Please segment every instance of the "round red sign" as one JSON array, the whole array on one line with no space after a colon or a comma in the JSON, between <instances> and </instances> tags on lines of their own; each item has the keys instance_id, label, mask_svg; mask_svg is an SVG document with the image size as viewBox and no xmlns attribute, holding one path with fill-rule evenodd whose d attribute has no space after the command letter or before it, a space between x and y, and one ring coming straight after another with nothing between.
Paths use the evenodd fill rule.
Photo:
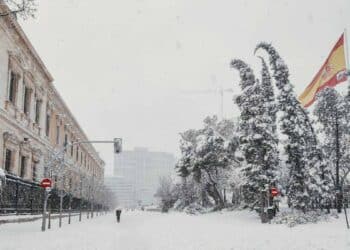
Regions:
<instances>
[{"instance_id":1,"label":"round red sign","mask_svg":"<svg viewBox=\"0 0 350 250\"><path fill-rule=\"evenodd\" d=\"M40 184L40 186L44 188L48 188L52 186L52 182L51 179L47 178L46 178L42 180Z\"/></svg>"},{"instance_id":2,"label":"round red sign","mask_svg":"<svg viewBox=\"0 0 350 250\"><path fill-rule=\"evenodd\" d=\"M270 192L273 197L277 196L279 193L277 188L271 188L271 191Z\"/></svg>"}]
</instances>

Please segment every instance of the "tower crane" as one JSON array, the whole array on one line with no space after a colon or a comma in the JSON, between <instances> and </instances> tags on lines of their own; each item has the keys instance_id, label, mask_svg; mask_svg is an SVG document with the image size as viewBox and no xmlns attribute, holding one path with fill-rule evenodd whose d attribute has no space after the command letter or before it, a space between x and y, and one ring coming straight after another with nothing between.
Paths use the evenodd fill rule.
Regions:
<instances>
[{"instance_id":1,"label":"tower crane","mask_svg":"<svg viewBox=\"0 0 350 250\"><path fill-rule=\"evenodd\" d=\"M234 90L231 88L224 88L221 86L216 89L198 90L193 90L187 91L184 93L199 94L210 94L215 93L219 95L220 103L218 115L220 120L224 119L223 118L224 108L224 93L234 93Z\"/></svg>"}]
</instances>

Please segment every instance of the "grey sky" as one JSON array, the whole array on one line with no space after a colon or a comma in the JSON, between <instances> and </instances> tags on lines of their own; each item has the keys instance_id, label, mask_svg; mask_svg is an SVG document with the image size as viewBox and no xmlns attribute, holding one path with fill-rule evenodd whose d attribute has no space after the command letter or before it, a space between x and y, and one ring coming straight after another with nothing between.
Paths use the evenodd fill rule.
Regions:
<instances>
[{"instance_id":1,"label":"grey sky","mask_svg":"<svg viewBox=\"0 0 350 250\"><path fill-rule=\"evenodd\" d=\"M252 1L234 0L178 0L174 1L160 0L151 1L143 0L120 1L116 0L39 0L39 10L37 19L26 21L23 25L25 31L55 79L55 85L90 138L97 139L107 139L115 137L123 137L126 149L136 146L145 146L155 150L178 153L178 133L186 129L200 127L205 116L218 113L219 101L217 94L193 93L194 90L214 89L221 85L225 88L234 88L239 94L237 73L230 69L229 63L232 58L241 58L253 66L257 75L260 71L259 61L253 54L253 49L258 42L264 40L274 44L289 66L292 80L298 93L308 84L345 28L350 29L350 0L288 0L258 0ZM97 147L107 164L106 171L110 174L113 157L111 146L102 146ZM232 101L232 94L226 94L224 103L225 117L232 117L237 111Z\"/></svg>"}]
</instances>

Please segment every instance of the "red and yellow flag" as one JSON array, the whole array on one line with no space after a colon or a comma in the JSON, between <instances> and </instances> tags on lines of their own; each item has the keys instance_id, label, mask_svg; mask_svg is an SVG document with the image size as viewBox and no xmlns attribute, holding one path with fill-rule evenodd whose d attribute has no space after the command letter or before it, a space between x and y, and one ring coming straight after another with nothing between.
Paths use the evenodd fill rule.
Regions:
<instances>
[{"instance_id":1,"label":"red and yellow flag","mask_svg":"<svg viewBox=\"0 0 350 250\"><path fill-rule=\"evenodd\" d=\"M311 82L300 96L299 95L299 100L305 108L310 106L314 102L316 98L316 94L326 87L333 87L338 84L347 80L345 54L344 35L343 33L332 50L328 57L326 61Z\"/></svg>"}]
</instances>

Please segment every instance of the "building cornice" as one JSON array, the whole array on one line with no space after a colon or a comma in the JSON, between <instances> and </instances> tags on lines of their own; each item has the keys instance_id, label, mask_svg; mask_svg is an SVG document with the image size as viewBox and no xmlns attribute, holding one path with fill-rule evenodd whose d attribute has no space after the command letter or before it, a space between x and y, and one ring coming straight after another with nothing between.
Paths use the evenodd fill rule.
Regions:
<instances>
[{"instance_id":1,"label":"building cornice","mask_svg":"<svg viewBox=\"0 0 350 250\"><path fill-rule=\"evenodd\" d=\"M30 129L25 128L18 124L18 122L12 118L8 116L6 112L4 110L0 109L0 118L8 123L12 126L31 137L34 141L34 142L47 149L51 152L53 152L55 151L55 147L52 146L49 141L44 138L43 138L29 130ZM95 162L98 163L102 170L104 169L104 163L102 160L100 161Z\"/></svg>"},{"instance_id":2,"label":"building cornice","mask_svg":"<svg viewBox=\"0 0 350 250\"><path fill-rule=\"evenodd\" d=\"M53 78L36 51L21 27L17 20L15 16L11 14L7 16L3 16L2 18L6 24L7 25L11 28L17 36L18 36L25 46L25 48L30 55L32 56L39 67L38 68L42 71L49 82L53 82ZM3 14L10 11L6 4L3 0L0 0L0 10Z\"/></svg>"}]
</instances>

